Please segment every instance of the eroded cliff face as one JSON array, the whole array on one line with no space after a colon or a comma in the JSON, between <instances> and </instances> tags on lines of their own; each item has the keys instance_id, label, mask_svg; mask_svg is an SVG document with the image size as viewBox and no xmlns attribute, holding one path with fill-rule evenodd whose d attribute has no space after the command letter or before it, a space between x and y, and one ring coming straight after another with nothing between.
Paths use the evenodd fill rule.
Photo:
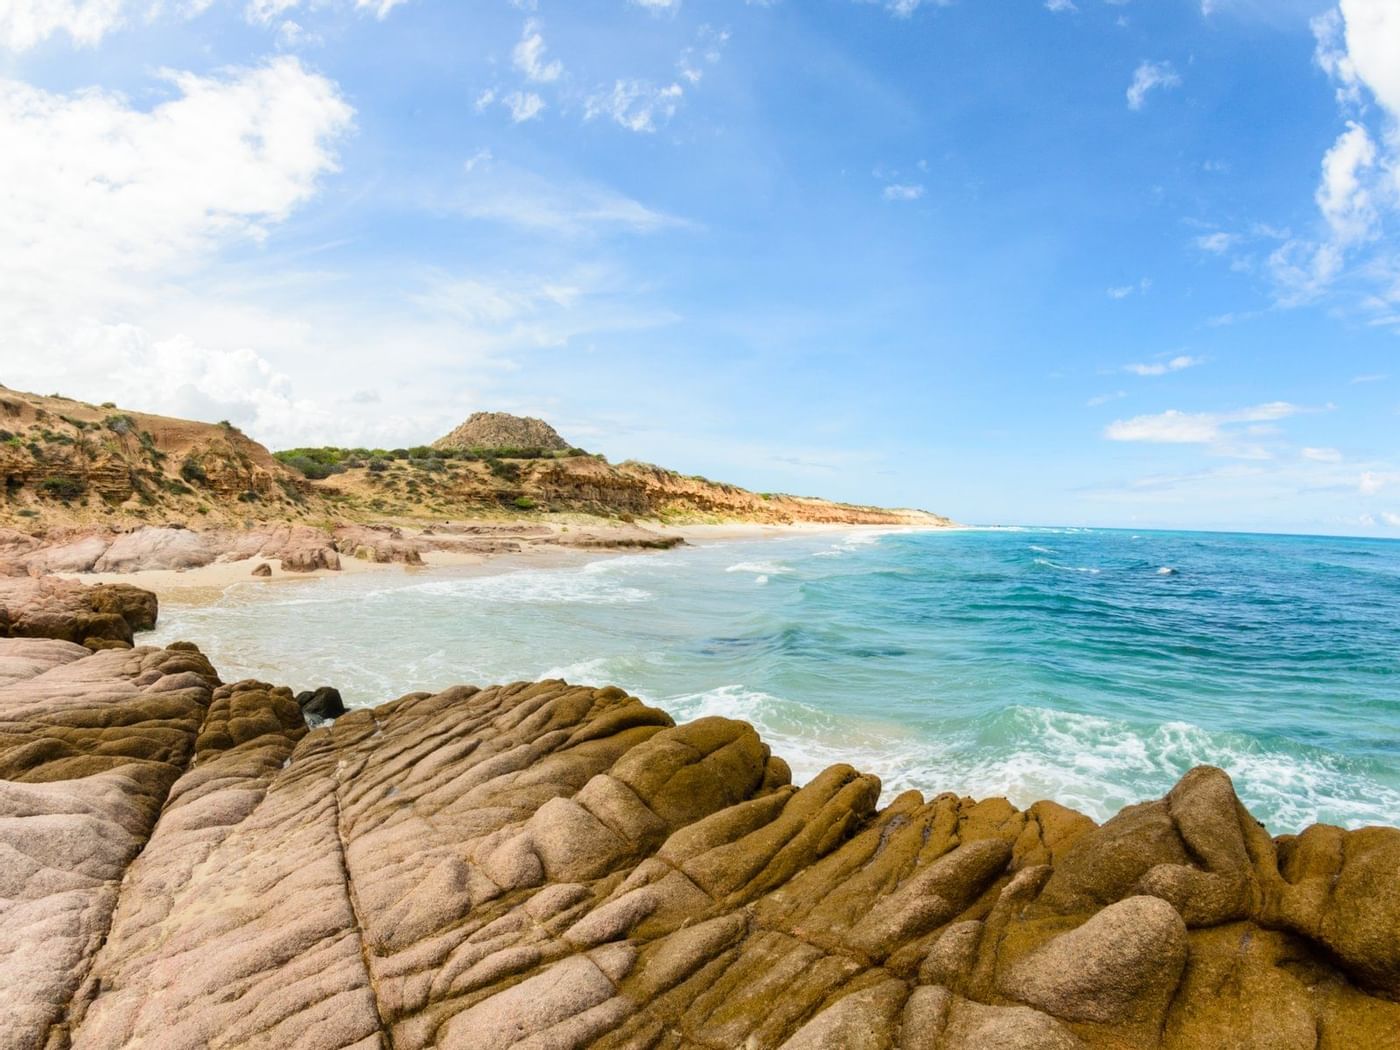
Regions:
<instances>
[{"instance_id":1,"label":"eroded cliff face","mask_svg":"<svg viewBox=\"0 0 1400 1050\"><path fill-rule=\"evenodd\" d=\"M308 732L291 692L252 681L223 686L193 647L93 652L62 640L0 639L0 998L2 1047L765 1048L1314 1048L1400 1048L1400 830L1315 828L1275 840L1243 809L1223 771L1197 768L1163 799L1128 808L1103 826L1049 801L1020 811L1003 800L903 794L881 810L876 778L837 765L800 789L748 724L715 718L682 725L623 692L551 682L414 694Z\"/></svg>"},{"instance_id":2,"label":"eroded cliff face","mask_svg":"<svg viewBox=\"0 0 1400 1050\"><path fill-rule=\"evenodd\" d=\"M476 417L436 444L442 448L518 446L490 459L415 458L408 450L396 450L389 459L348 459L332 476L312 481L229 424L182 420L0 388L0 525L50 544L65 531L126 531L143 526L175 524L202 533L239 528L261 530L393 522L417 524L483 516L539 521L549 512L614 519L621 516L676 521L720 521L948 525L949 519L919 511L892 510L775 494L762 494L641 463L618 464L571 449L543 421L492 416Z\"/></svg>"}]
</instances>

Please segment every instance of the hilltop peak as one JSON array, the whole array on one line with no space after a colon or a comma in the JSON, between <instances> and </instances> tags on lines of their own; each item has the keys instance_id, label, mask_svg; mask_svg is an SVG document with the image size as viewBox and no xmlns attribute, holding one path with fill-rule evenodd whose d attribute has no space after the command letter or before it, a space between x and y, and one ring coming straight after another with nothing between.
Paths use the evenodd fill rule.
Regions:
<instances>
[{"instance_id":1,"label":"hilltop peak","mask_svg":"<svg viewBox=\"0 0 1400 1050\"><path fill-rule=\"evenodd\" d=\"M448 434L433 443L433 447L440 449L536 449L548 451L566 451L571 447L550 424L538 418L518 416L500 412L476 412Z\"/></svg>"}]
</instances>

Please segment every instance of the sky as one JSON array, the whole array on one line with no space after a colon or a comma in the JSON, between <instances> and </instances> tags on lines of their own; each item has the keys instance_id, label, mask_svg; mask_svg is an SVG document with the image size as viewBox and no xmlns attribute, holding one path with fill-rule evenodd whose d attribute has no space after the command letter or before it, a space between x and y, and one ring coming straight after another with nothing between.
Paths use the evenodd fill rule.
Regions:
<instances>
[{"instance_id":1,"label":"sky","mask_svg":"<svg viewBox=\"0 0 1400 1050\"><path fill-rule=\"evenodd\" d=\"M0 384L236 425L273 448L327 444L390 447L431 441L476 409L542 415L573 442L616 459L637 458L755 488L935 510L967 522L1400 534L1400 3L1390 0L247 0L0 0Z\"/></svg>"}]
</instances>

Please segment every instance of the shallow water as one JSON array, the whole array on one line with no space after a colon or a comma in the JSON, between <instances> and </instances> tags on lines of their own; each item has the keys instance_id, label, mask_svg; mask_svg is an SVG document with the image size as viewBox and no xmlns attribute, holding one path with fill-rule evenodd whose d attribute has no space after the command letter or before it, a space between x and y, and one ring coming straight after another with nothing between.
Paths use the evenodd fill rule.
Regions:
<instances>
[{"instance_id":1,"label":"shallow water","mask_svg":"<svg viewBox=\"0 0 1400 1050\"><path fill-rule=\"evenodd\" d=\"M812 534L607 558L580 566L483 575L465 570L366 573L279 585L239 584L210 606L164 606L158 639L190 638L210 654L226 680L252 676L300 688L336 684L352 706L370 706L412 690L547 677L594 684L615 683L684 719L716 713L749 720L803 780L834 761L879 774L889 792L906 788L1008 797L1019 805L1050 797L1102 819L1127 803L1161 795L1188 767L1205 762L1226 767L1247 804L1277 834L1319 820L1351 826L1400 822L1400 543L1352 539L1082 530L1025 529L932 533Z\"/></svg>"}]
</instances>

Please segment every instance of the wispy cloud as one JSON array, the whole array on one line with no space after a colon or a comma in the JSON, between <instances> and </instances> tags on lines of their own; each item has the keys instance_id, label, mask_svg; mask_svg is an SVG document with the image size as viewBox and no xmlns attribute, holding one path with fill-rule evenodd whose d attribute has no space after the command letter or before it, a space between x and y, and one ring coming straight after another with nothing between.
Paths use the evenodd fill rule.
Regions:
<instances>
[{"instance_id":1,"label":"wispy cloud","mask_svg":"<svg viewBox=\"0 0 1400 1050\"><path fill-rule=\"evenodd\" d=\"M1045 0L1044 7L1048 10L1055 13L1071 13L1079 11L1077 5L1071 0Z\"/></svg>"},{"instance_id":2,"label":"wispy cloud","mask_svg":"<svg viewBox=\"0 0 1400 1050\"><path fill-rule=\"evenodd\" d=\"M1198 366L1205 362L1205 358L1183 355L1178 355L1167 360L1147 363L1137 363L1124 366L1124 371L1143 377L1156 377Z\"/></svg>"},{"instance_id":3,"label":"wispy cloud","mask_svg":"<svg viewBox=\"0 0 1400 1050\"><path fill-rule=\"evenodd\" d=\"M1085 404L1089 407L1097 407L1127 397L1127 391L1123 390L1119 390L1114 392L1098 395L1090 398Z\"/></svg>"},{"instance_id":4,"label":"wispy cloud","mask_svg":"<svg viewBox=\"0 0 1400 1050\"><path fill-rule=\"evenodd\" d=\"M1112 441L1163 444L1190 444L1211 445L1228 454L1245 452L1244 458L1258 458L1253 447L1238 449L1224 445L1230 428L1235 425L1279 421L1304 411L1293 403L1278 401L1227 412L1183 412L1175 409L1156 414L1139 416L1112 422L1104 429L1104 437Z\"/></svg>"},{"instance_id":5,"label":"wispy cloud","mask_svg":"<svg viewBox=\"0 0 1400 1050\"><path fill-rule=\"evenodd\" d=\"M1126 96L1129 108L1135 112L1143 109L1150 93L1156 90L1167 90L1179 87L1183 81L1170 62L1156 62L1143 60L1135 70L1132 81L1126 92Z\"/></svg>"},{"instance_id":6,"label":"wispy cloud","mask_svg":"<svg viewBox=\"0 0 1400 1050\"><path fill-rule=\"evenodd\" d=\"M1117 300L1125 299L1136 293L1145 293L1152 287L1152 279L1143 276L1137 283L1110 287L1105 291L1109 298Z\"/></svg>"},{"instance_id":7,"label":"wispy cloud","mask_svg":"<svg viewBox=\"0 0 1400 1050\"><path fill-rule=\"evenodd\" d=\"M1230 250L1239 240L1238 235L1218 231L1196 237L1194 242L1197 248L1202 251L1214 254L1222 254Z\"/></svg>"},{"instance_id":8,"label":"wispy cloud","mask_svg":"<svg viewBox=\"0 0 1400 1050\"><path fill-rule=\"evenodd\" d=\"M1342 454L1338 449L1327 447L1303 447L1300 452L1301 457L1309 461L1332 463L1341 462L1343 458Z\"/></svg>"},{"instance_id":9,"label":"wispy cloud","mask_svg":"<svg viewBox=\"0 0 1400 1050\"><path fill-rule=\"evenodd\" d=\"M503 97L501 101L509 110L512 122L517 123L522 123L535 118L544 111L547 105L540 95L534 92L517 90Z\"/></svg>"},{"instance_id":10,"label":"wispy cloud","mask_svg":"<svg viewBox=\"0 0 1400 1050\"><path fill-rule=\"evenodd\" d=\"M497 222L530 230L573 236L622 232L643 234L665 229L689 228L692 224L683 219L652 209L632 198L591 182L546 177L514 165L497 162L490 150L479 150L463 164L466 179L460 199L449 207L470 218Z\"/></svg>"},{"instance_id":11,"label":"wispy cloud","mask_svg":"<svg viewBox=\"0 0 1400 1050\"><path fill-rule=\"evenodd\" d=\"M609 118L619 125L631 131L650 134L667 123L674 115L684 95L684 90L678 82L661 86L645 80L626 80L618 79L612 86L594 93L585 101L585 119L591 120L601 116Z\"/></svg>"},{"instance_id":12,"label":"wispy cloud","mask_svg":"<svg viewBox=\"0 0 1400 1050\"><path fill-rule=\"evenodd\" d=\"M883 198L888 201L913 201L922 198L925 192L925 188L922 184L900 183L895 183L884 186L882 193Z\"/></svg>"},{"instance_id":13,"label":"wispy cloud","mask_svg":"<svg viewBox=\"0 0 1400 1050\"><path fill-rule=\"evenodd\" d=\"M1351 385L1369 384L1384 381L1390 378L1389 374L1383 373L1368 373L1355 376L1349 381Z\"/></svg>"},{"instance_id":14,"label":"wispy cloud","mask_svg":"<svg viewBox=\"0 0 1400 1050\"><path fill-rule=\"evenodd\" d=\"M514 47L512 54L513 65L530 81L538 83L550 83L558 80L564 70L562 62L558 60L547 61L544 57L547 47L542 35L539 21L532 18L525 21L521 38Z\"/></svg>"}]
</instances>

